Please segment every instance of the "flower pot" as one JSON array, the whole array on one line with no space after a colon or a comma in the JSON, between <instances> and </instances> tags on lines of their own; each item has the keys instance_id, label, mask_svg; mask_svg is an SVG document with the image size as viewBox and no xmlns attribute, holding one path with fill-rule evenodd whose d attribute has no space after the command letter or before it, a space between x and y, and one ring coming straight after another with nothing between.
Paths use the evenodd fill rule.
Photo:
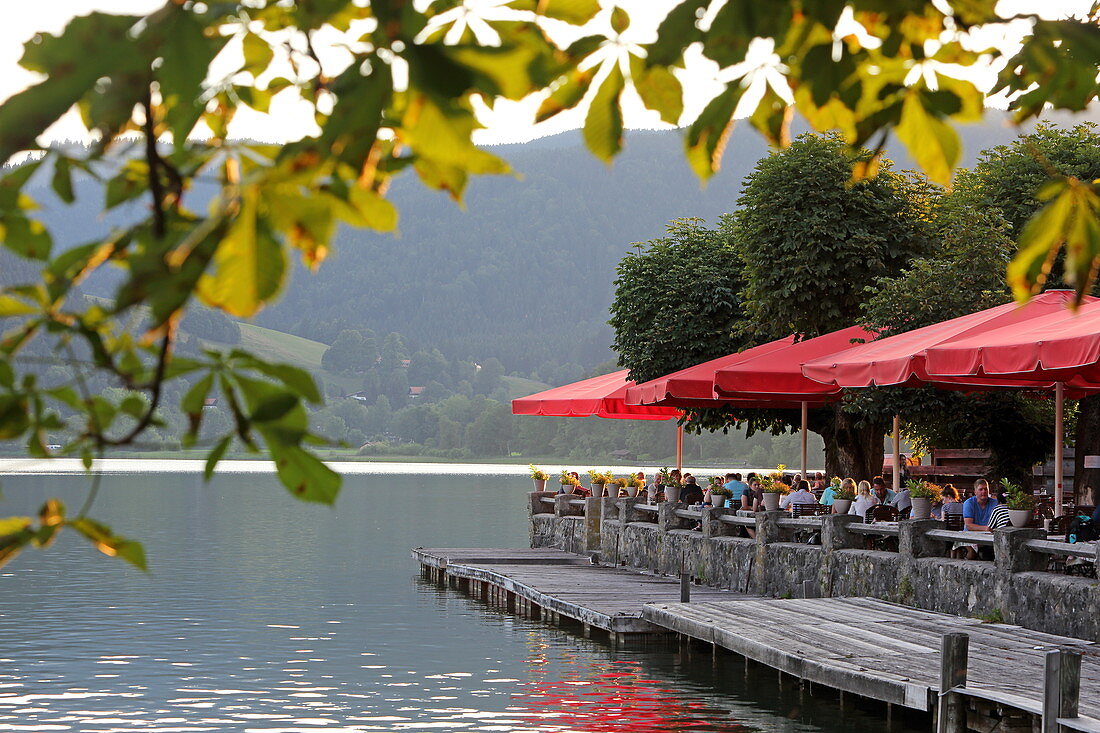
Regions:
<instances>
[{"instance_id":1,"label":"flower pot","mask_svg":"<svg viewBox=\"0 0 1100 733\"><path fill-rule=\"evenodd\" d=\"M778 509L780 501L780 494L772 492L767 492L763 494L763 501L766 511L774 511Z\"/></svg>"},{"instance_id":2,"label":"flower pot","mask_svg":"<svg viewBox=\"0 0 1100 733\"><path fill-rule=\"evenodd\" d=\"M666 486L664 489L665 497L666 501L674 502L678 502L681 489L679 486Z\"/></svg>"},{"instance_id":3,"label":"flower pot","mask_svg":"<svg viewBox=\"0 0 1100 733\"><path fill-rule=\"evenodd\" d=\"M595 497L603 497L605 494L606 484L596 484L594 483L591 488L590 496ZM611 495L609 492L607 495Z\"/></svg>"},{"instance_id":4,"label":"flower pot","mask_svg":"<svg viewBox=\"0 0 1100 733\"><path fill-rule=\"evenodd\" d=\"M931 500L927 498L919 498L915 497L911 499L912 504L910 516L913 519L928 519L931 515Z\"/></svg>"},{"instance_id":5,"label":"flower pot","mask_svg":"<svg viewBox=\"0 0 1100 733\"><path fill-rule=\"evenodd\" d=\"M536 492L540 492L545 491L545 488L547 480L545 479L533 479L534 489Z\"/></svg>"},{"instance_id":6,"label":"flower pot","mask_svg":"<svg viewBox=\"0 0 1100 733\"><path fill-rule=\"evenodd\" d=\"M564 494L572 492L572 485L568 484L560 484L559 487L558 494Z\"/></svg>"},{"instance_id":7,"label":"flower pot","mask_svg":"<svg viewBox=\"0 0 1100 733\"><path fill-rule=\"evenodd\" d=\"M632 485L628 485L625 490L627 497L633 498L637 496L638 491L638 487Z\"/></svg>"},{"instance_id":8,"label":"flower pot","mask_svg":"<svg viewBox=\"0 0 1100 733\"><path fill-rule=\"evenodd\" d=\"M1012 527L1021 528L1029 526L1032 518L1032 511L1028 509L1017 510L1009 509L1008 511L1010 520Z\"/></svg>"},{"instance_id":9,"label":"flower pot","mask_svg":"<svg viewBox=\"0 0 1100 733\"><path fill-rule=\"evenodd\" d=\"M846 514L849 512L853 500L849 499L835 499L833 505L835 513L840 514Z\"/></svg>"}]
</instances>

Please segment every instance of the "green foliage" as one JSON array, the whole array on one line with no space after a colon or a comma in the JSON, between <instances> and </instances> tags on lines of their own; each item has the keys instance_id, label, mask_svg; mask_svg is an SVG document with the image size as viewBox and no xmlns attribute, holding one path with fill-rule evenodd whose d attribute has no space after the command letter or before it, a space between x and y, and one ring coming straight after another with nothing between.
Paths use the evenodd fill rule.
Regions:
<instances>
[{"instance_id":1,"label":"green foliage","mask_svg":"<svg viewBox=\"0 0 1100 733\"><path fill-rule=\"evenodd\" d=\"M850 185L850 163L841 140L834 136L802 135L785 150L762 159L747 178L734 213L723 218L723 226L744 264L743 302L747 318L741 328L758 343L800 332L809 338L856 324L866 293L857 284L897 274L913 258L932 249L932 233L926 222L934 192L916 179L891 172L885 160L877 177Z\"/></svg>"},{"instance_id":2,"label":"green foliage","mask_svg":"<svg viewBox=\"0 0 1100 733\"><path fill-rule=\"evenodd\" d=\"M1024 490L1022 486L1013 482L1007 478L1002 478L999 483L1006 494L1006 505L1009 510L1033 510L1036 504L1036 498L1032 493Z\"/></svg>"}]
</instances>

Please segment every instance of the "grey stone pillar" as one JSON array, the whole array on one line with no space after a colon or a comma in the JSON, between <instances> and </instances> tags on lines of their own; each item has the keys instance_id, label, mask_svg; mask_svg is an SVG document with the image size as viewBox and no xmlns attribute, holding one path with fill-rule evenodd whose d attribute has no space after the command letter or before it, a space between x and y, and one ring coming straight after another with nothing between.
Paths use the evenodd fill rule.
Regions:
<instances>
[{"instance_id":1,"label":"grey stone pillar","mask_svg":"<svg viewBox=\"0 0 1100 733\"><path fill-rule=\"evenodd\" d=\"M847 549L857 549L862 547L862 536L848 530L850 524L861 521L859 516L847 514L833 514L825 516L822 527L822 548L824 552L830 553L836 550Z\"/></svg>"},{"instance_id":2,"label":"grey stone pillar","mask_svg":"<svg viewBox=\"0 0 1100 733\"><path fill-rule=\"evenodd\" d=\"M555 494L554 513L555 517L575 516L577 513L570 504L570 501L579 497L572 494Z\"/></svg>"},{"instance_id":3,"label":"grey stone pillar","mask_svg":"<svg viewBox=\"0 0 1100 733\"><path fill-rule=\"evenodd\" d=\"M702 535L705 540L714 537L735 535L736 530L736 526L720 521L720 517L734 514L734 510L723 508L718 508L704 507L702 511Z\"/></svg>"},{"instance_id":4,"label":"grey stone pillar","mask_svg":"<svg viewBox=\"0 0 1100 733\"><path fill-rule=\"evenodd\" d=\"M660 532L666 532L677 529L687 529L695 524L695 520L680 518L674 512L679 509L685 509L684 505L678 502L661 502L658 506L658 528Z\"/></svg>"},{"instance_id":5,"label":"grey stone pillar","mask_svg":"<svg viewBox=\"0 0 1100 733\"><path fill-rule=\"evenodd\" d=\"M640 521L644 518L642 513L633 508L638 504L645 502L637 497L622 497L614 500L618 513L618 521L623 525L632 521Z\"/></svg>"},{"instance_id":6,"label":"grey stone pillar","mask_svg":"<svg viewBox=\"0 0 1100 733\"><path fill-rule=\"evenodd\" d=\"M584 551L589 552L598 552L601 548L601 527L604 503L606 499L598 497L589 497L585 499L584 530Z\"/></svg>"},{"instance_id":7,"label":"grey stone pillar","mask_svg":"<svg viewBox=\"0 0 1100 733\"><path fill-rule=\"evenodd\" d=\"M1043 529L1021 528L1002 528L993 531L995 561L998 575L1010 575L1014 573L1044 569L1048 559L1046 555L1038 553L1032 553L1024 544L1031 539L1046 539L1046 533Z\"/></svg>"},{"instance_id":8,"label":"grey stone pillar","mask_svg":"<svg viewBox=\"0 0 1100 733\"><path fill-rule=\"evenodd\" d=\"M995 608L999 609L1004 620L1009 623L1015 623L1017 605L1015 601L1014 582L1014 574L1027 571L1044 569L1048 560L1048 555L1031 552L1023 543L1033 539L1045 539L1047 534L1043 529L1020 528L1003 528L993 530L994 544L994 558L996 570L994 594Z\"/></svg>"},{"instance_id":9,"label":"grey stone pillar","mask_svg":"<svg viewBox=\"0 0 1100 733\"><path fill-rule=\"evenodd\" d=\"M765 511L756 513L756 536L755 540L758 545L764 545L780 541L780 527L777 520L789 516L787 512L780 510L775 511Z\"/></svg>"},{"instance_id":10,"label":"grey stone pillar","mask_svg":"<svg viewBox=\"0 0 1100 733\"><path fill-rule=\"evenodd\" d=\"M528 511L529 515L545 513L550 513L553 511L552 506L541 501L542 498L551 498L555 496L555 492L536 492L529 492L529 500Z\"/></svg>"},{"instance_id":11,"label":"grey stone pillar","mask_svg":"<svg viewBox=\"0 0 1100 733\"><path fill-rule=\"evenodd\" d=\"M945 551L944 542L930 539L925 535L928 531L942 528L942 523L934 519L910 519L899 522L899 553L904 560L926 557L942 557Z\"/></svg>"}]
</instances>

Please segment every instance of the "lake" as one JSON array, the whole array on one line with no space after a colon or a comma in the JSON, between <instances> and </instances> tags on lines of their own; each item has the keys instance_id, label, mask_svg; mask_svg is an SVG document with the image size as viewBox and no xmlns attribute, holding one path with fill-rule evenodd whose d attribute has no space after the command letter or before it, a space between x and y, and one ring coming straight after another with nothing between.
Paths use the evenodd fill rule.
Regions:
<instances>
[{"instance_id":1,"label":"lake","mask_svg":"<svg viewBox=\"0 0 1100 733\"><path fill-rule=\"evenodd\" d=\"M47 552L27 551L0 570L0 731L176 732L405 731L837 731L885 729L880 708L839 710L835 698L804 696L789 679L780 687L775 672L732 657L660 644L616 649L574 633L517 618L421 580L410 547L522 547L527 545L525 468L475 475L451 466L425 465L396 474L375 471L348 476L335 509L302 504L290 498L271 474L219 474L208 485L187 472L107 475L91 515L145 544L151 570L148 575L95 551L82 539L67 533ZM45 496L59 496L75 512L89 483L81 475L22 475L1 477L0 516L35 513Z\"/></svg>"}]
</instances>

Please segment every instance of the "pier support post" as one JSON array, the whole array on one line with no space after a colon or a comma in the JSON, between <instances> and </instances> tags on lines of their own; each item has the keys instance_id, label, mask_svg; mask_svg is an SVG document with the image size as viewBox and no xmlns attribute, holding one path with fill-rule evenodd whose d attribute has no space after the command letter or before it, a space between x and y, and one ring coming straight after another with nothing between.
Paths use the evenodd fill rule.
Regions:
<instances>
[{"instance_id":1,"label":"pier support post","mask_svg":"<svg viewBox=\"0 0 1100 733\"><path fill-rule=\"evenodd\" d=\"M969 636L962 633L944 634L941 640L941 655L940 694L937 710L937 733L967 733L965 697L951 690L966 686L968 665L968 646Z\"/></svg>"},{"instance_id":2,"label":"pier support post","mask_svg":"<svg viewBox=\"0 0 1100 733\"><path fill-rule=\"evenodd\" d=\"M682 570L679 575L680 583L680 602L685 603L690 602L690 575Z\"/></svg>"},{"instance_id":3,"label":"pier support post","mask_svg":"<svg viewBox=\"0 0 1100 733\"><path fill-rule=\"evenodd\" d=\"M1061 649L1048 652L1045 657L1045 673L1042 724L1042 733L1059 733L1061 727L1058 722L1058 718L1074 718L1078 716L1078 708L1080 689L1080 673L1082 654L1076 650Z\"/></svg>"}]
</instances>

